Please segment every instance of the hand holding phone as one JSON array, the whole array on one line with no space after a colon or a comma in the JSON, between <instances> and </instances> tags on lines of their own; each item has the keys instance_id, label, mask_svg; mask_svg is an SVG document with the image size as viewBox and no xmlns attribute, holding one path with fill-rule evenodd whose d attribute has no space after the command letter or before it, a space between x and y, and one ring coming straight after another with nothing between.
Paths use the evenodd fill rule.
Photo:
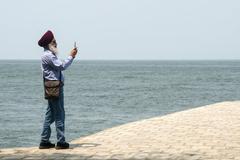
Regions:
<instances>
[{"instance_id":1,"label":"hand holding phone","mask_svg":"<svg viewBox=\"0 0 240 160\"><path fill-rule=\"evenodd\" d=\"M70 54L74 59L78 51L77 46L75 41L74 43L74 48L71 52Z\"/></svg>"}]
</instances>

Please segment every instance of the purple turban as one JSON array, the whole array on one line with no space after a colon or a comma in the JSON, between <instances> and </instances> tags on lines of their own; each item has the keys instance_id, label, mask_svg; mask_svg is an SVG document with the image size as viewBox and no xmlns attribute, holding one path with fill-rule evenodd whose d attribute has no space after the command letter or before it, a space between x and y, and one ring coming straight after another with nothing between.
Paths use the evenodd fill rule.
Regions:
<instances>
[{"instance_id":1,"label":"purple turban","mask_svg":"<svg viewBox=\"0 0 240 160\"><path fill-rule=\"evenodd\" d=\"M54 39L54 35L53 34L49 29L41 38L38 42L38 45L42 47L44 47L48 45L50 43L52 43L50 42Z\"/></svg>"}]
</instances>

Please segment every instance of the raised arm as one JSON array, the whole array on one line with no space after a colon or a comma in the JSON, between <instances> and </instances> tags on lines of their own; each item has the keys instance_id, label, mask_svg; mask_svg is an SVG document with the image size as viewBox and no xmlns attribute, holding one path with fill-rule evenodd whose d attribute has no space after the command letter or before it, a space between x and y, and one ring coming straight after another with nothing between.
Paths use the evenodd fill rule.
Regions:
<instances>
[{"instance_id":1,"label":"raised arm","mask_svg":"<svg viewBox=\"0 0 240 160\"><path fill-rule=\"evenodd\" d=\"M70 56L66 59L63 61L62 61L55 56L53 57L51 57L50 64L50 66L56 70L62 70L60 71L67 69L71 64L73 60L73 58L74 57Z\"/></svg>"},{"instance_id":2,"label":"raised arm","mask_svg":"<svg viewBox=\"0 0 240 160\"><path fill-rule=\"evenodd\" d=\"M67 69L71 64L77 53L77 49L76 48L72 50L68 58L63 61L60 60L60 58L59 60L57 56L52 56L49 63L50 63L51 67L57 70L62 70L60 71Z\"/></svg>"}]
</instances>

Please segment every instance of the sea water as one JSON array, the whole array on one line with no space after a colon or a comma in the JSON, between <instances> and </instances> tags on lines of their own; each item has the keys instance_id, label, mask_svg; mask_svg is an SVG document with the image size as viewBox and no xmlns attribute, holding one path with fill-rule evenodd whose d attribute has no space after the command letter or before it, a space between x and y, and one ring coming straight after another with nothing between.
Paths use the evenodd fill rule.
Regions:
<instances>
[{"instance_id":1,"label":"sea water","mask_svg":"<svg viewBox=\"0 0 240 160\"><path fill-rule=\"evenodd\" d=\"M67 141L92 134L110 127L130 122L167 114L217 102L239 100L240 98L240 61L75 61L69 69L64 71L65 77L65 89L66 135ZM42 76L40 66L40 61L33 61L29 60L21 61L2 61L0 63L0 148L11 147L36 146L40 143L40 138L47 102L44 98ZM51 141L56 143L56 136L55 127L53 123Z\"/></svg>"}]
</instances>

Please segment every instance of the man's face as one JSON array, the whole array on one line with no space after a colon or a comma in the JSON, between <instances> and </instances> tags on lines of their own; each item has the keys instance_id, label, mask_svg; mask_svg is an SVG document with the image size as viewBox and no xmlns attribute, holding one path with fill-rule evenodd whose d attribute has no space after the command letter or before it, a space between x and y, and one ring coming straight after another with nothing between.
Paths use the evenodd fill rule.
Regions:
<instances>
[{"instance_id":1,"label":"man's face","mask_svg":"<svg viewBox=\"0 0 240 160\"><path fill-rule=\"evenodd\" d=\"M49 50L53 52L54 54L58 54L57 43L55 39L53 39L48 45Z\"/></svg>"},{"instance_id":2,"label":"man's face","mask_svg":"<svg viewBox=\"0 0 240 160\"><path fill-rule=\"evenodd\" d=\"M51 41L50 45L55 46L53 47L57 48L57 43L55 39L55 38Z\"/></svg>"}]
</instances>

